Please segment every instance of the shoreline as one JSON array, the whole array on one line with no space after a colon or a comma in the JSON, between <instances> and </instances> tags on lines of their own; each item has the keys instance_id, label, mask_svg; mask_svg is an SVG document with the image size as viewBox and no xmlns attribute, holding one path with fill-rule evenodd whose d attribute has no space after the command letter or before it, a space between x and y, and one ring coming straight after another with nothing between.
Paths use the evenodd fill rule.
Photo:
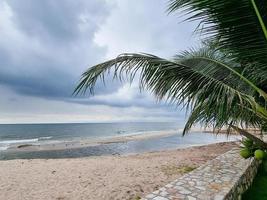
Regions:
<instances>
[{"instance_id":1,"label":"shoreline","mask_svg":"<svg viewBox=\"0 0 267 200\"><path fill-rule=\"evenodd\" d=\"M179 130L170 130L168 131L155 131L143 132L127 135L119 135L117 136L89 139L67 141L45 144L30 144L26 143L18 144L13 144L9 149L0 152L0 160L29 159L51 159L78 158L87 157L109 155L132 155L150 152L158 152L163 150L184 149L190 147L197 147L210 144L215 144L225 142L238 141L241 137L233 136L226 137L224 133L217 135L202 131L194 131L183 137Z\"/></svg>"},{"instance_id":2,"label":"shoreline","mask_svg":"<svg viewBox=\"0 0 267 200\"><path fill-rule=\"evenodd\" d=\"M237 146L235 142L224 142L220 143L181 149L167 150L130 155L102 156L97 156L78 158L56 159L27 159L5 160L0 161L0 179L4 184L0 185L0 198L14 200L19 198L44 200L47 199L86 199L90 200L113 199L123 199L132 200L149 193L203 164L207 161Z\"/></svg>"},{"instance_id":3,"label":"shoreline","mask_svg":"<svg viewBox=\"0 0 267 200\"><path fill-rule=\"evenodd\" d=\"M12 143L8 146L5 150L0 150L0 152L20 152L43 151L47 151L60 150L73 149L91 147L101 145L120 143L126 143L131 141L135 141L146 140L157 138L162 138L175 135L181 135L182 129L172 130L151 131L139 132L130 134L120 135L109 136L97 138L86 138L67 141L54 140L50 140L52 141L47 140L42 143L36 139L28 139L31 140L36 140L36 142L30 143L32 142ZM213 134L213 131L209 129L192 128L191 133L206 133ZM224 135L226 134L223 129L218 135ZM46 137L49 138L51 137Z\"/></svg>"},{"instance_id":4,"label":"shoreline","mask_svg":"<svg viewBox=\"0 0 267 200\"><path fill-rule=\"evenodd\" d=\"M130 134L126 135L110 136L99 138L89 139L85 139L69 141L57 141L54 143L46 144L45 142L44 144L24 143L11 144L5 151L6 152L19 152L26 151L24 152L31 151L48 151L59 150L72 149L89 147L108 144L119 143L125 143L131 141L147 140L149 139L166 137L178 134L179 130L169 130L165 131L150 131L139 133Z\"/></svg>"}]
</instances>

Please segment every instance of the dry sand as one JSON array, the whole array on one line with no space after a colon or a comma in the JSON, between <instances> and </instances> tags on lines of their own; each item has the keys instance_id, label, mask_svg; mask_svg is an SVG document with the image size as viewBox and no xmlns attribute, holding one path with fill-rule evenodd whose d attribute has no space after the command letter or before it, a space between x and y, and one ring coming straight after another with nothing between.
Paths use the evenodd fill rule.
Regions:
<instances>
[{"instance_id":1,"label":"dry sand","mask_svg":"<svg viewBox=\"0 0 267 200\"><path fill-rule=\"evenodd\" d=\"M39 159L33 160L18 160L0 161L0 200L48 200L52 199L57 200L95 200L136 199L164 185L196 167L236 146L236 143L221 143L204 146L182 149L123 156L106 156L82 158L70 159L53 159L43 160Z\"/></svg>"}]
</instances>

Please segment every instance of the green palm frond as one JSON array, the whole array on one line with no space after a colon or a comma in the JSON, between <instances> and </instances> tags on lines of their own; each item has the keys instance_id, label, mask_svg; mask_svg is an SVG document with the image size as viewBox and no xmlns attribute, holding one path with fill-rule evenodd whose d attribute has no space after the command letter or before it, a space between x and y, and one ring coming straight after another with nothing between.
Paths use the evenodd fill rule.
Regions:
<instances>
[{"instance_id":1,"label":"green palm frond","mask_svg":"<svg viewBox=\"0 0 267 200\"><path fill-rule=\"evenodd\" d=\"M252 67L256 70L260 69L261 72L265 77L264 81L266 82L267 68L267 40L266 36L267 12L267 1L261 0L231 0L227 1L215 0L210 0L206 1L200 0L169 0L169 11L172 12L181 11L188 15L187 20L196 20L200 21L199 30L211 40L216 41L220 40L219 44L219 48L223 50L228 49L235 57L239 59L239 62L252 63L256 63Z\"/></svg>"},{"instance_id":2,"label":"green palm frond","mask_svg":"<svg viewBox=\"0 0 267 200\"><path fill-rule=\"evenodd\" d=\"M164 73L159 71L167 67L174 66L178 66L179 64L153 55L147 54L122 54L118 56L118 57L92 67L82 74L82 77L78 85L74 91L74 94L85 93L88 88L90 93L93 93L95 84L98 79L102 79L105 83L105 75L109 74L113 69L113 78L122 81L125 77L132 81L137 73L141 71L140 80L140 87L144 89L146 87L150 88L155 83L159 80L157 76ZM151 85L145 84L149 79Z\"/></svg>"},{"instance_id":3,"label":"green palm frond","mask_svg":"<svg viewBox=\"0 0 267 200\"><path fill-rule=\"evenodd\" d=\"M222 80L228 84L234 85L238 85L238 89L242 91L246 90L246 94L249 91L248 88L250 89L250 95L255 95L252 93L256 92L259 96L264 98L265 101L267 101L267 93L259 87L252 81L245 77L244 68L241 64L237 62L235 58L231 56L228 52L223 52L219 50L214 47L205 46L197 50L193 49L186 51L182 52L181 54L176 56L176 61L184 65L190 66L203 72L213 76L218 80Z\"/></svg>"},{"instance_id":4,"label":"green palm frond","mask_svg":"<svg viewBox=\"0 0 267 200\"><path fill-rule=\"evenodd\" d=\"M262 17L260 12L256 4L255 0L251 0L252 5L257 16L258 20L260 24L266 40L267 42L267 30L265 24L263 20L263 17Z\"/></svg>"},{"instance_id":5,"label":"green palm frond","mask_svg":"<svg viewBox=\"0 0 267 200\"><path fill-rule=\"evenodd\" d=\"M250 127L254 127L261 128L262 124L266 121L266 111L264 111L264 115L261 114L261 111L258 111L255 105L241 105L237 103L230 106L230 107L225 105L223 100L220 102L216 102L212 104L209 103L209 100L202 103L196 103L193 108L183 130L183 134L186 134L194 124L200 124L205 127L210 126L219 131L221 129L229 126L230 124L239 126ZM251 109L252 106L255 109ZM229 109L225 107L231 108Z\"/></svg>"},{"instance_id":6,"label":"green palm frond","mask_svg":"<svg viewBox=\"0 0 267 200\"><path fill-rule=\"evenodd\" d=\"M226 86L223 89L218 87L218 84L214 84L209 88L209 84L199 85L197 97L195 96L194 104L192 107L192 111L185 126L184 134L190 129L193 124L198 123L205 125L212 125L214 128L219 129L226 126L231 123L240 124L245 122L246 123L253 126L260 127L264 119L266 120L267 113L266 109L262 106L254 99L255 91L260 95L265 95L265 92L263 91L245 77L239 72L242 68L239 63L236 63L234 59L226 53L217 50L217 49L204 47L198 50L194 50L186 51L175 57L176 61L184 65L189 66L195 70L218 81ZM232 91L226 90L227 87L230 87Z\"/></svg>"},{"instance_id":7,"label":"green palm frond","mask_svg":"<svg viewBox=\"0 0 267 200\"><path fill-rule=\"evenodd\" d=\"M104 80L105 75L113 69L114 77L122 81L125 76L132 80L136 75L140 76L140 88L151 90L158 99L166 99L171 103L184 106L188 109L193 111L185 128L186 132L194 123L201 122L209 123L214 122L216 127L223 126L231 122L239 123L245 121L252 125L259 125L262 120L259 116L267 120L267 111L259 104L256 101L252 95L257 90L252 86L242 79L240 74L234 68L241 67L230 58L226 59L225 55L222 56L219 52L203 48L199 50L193 50L189 52L185 52L171 60L167 60L153 55L145 54L123 54L116 58L93 67L84 73L80 82L75 91L76 94L81 92L84 93L88 89L92 93L96 82L99 78ZM220 59L227 60L227 63L223 63ZM230 64L235 67L228 66Z\"/></svg>"}]
</instances>

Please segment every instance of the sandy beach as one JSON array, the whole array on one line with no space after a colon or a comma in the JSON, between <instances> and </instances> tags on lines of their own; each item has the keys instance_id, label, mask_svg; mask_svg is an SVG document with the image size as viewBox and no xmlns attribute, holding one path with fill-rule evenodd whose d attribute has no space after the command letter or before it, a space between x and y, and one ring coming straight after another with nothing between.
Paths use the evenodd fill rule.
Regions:
<instances>
[{"instance_id":1,"label":"sandy beach","mask_svg":"<svg viewBox=\"0 0 267 200\"><path fill-rule=\"evenodd\" d=\"M209 160L227 151L236 146L232 141L231 143L222 143L190 148L180 149L123 156L103 156L83 158L65 159L45 159L0 161L0 199L19 200L17 199L33 200L48 200L52 199L59 200L68 200L77 199L92 200L121 199L134 200L162 186L188 172Z\"/></svg>"}]
</instances>

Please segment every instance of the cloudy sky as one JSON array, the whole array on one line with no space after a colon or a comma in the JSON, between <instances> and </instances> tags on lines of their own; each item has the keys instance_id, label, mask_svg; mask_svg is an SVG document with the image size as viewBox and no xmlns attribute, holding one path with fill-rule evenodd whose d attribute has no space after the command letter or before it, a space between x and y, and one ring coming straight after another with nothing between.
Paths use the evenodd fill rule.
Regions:
<instances>
[{"instance_id":1,"label":"cloudy sky","mask_svg":"<svg viewBox=\"0 0 267 200\"><path fill-rule=\"evenodd\" d=\"M71 95L77 83L82 72L91 66L107 59L112 58L123 52L148 52L163 57L169 58L180 51L199 43L193 35L195 24L181 23L181 19L176 15L167 15L166 10L168 0L78 0L63 0L59 1L53 0L0 0L0 91L1 95L0 102L0 123L22 123L79 122L147 121L184 121L184 112L163 103L157 103L153 97L147 92L140 93L137 84L121 83L116 82L110 83L105 87L99 83L94 97L72 97Z\"/></svg>"}]
</instances>

